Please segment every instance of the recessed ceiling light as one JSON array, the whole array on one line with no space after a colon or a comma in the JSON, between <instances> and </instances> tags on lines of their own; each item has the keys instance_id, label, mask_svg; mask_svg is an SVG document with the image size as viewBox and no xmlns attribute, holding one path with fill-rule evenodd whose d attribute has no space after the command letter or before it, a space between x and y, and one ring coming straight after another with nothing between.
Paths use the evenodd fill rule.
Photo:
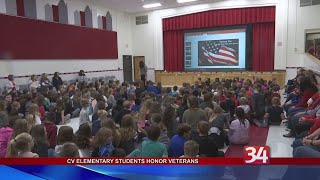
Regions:
<instances>
[{"instance_id":1,"label":"recessed ceiling light","mask_svg":"<svg viewBox=\"0 0 320 180\"><path fill-rule=\"evenodd\" d=\"M149 4L143 5L143 8L151 8L158 7L162 6L161 3L152 3L154 4Z\"/></svg>"},{"instance_id":2,"label":"recessed ceiling light","mask_svg":"<svg viewBox=\"0 0 320 180\"><path fill-rule=\"evenodd\" d=\"M178 3L184 3L198 1L196 0L177 0Z\"/></svg>"}]
</instances>

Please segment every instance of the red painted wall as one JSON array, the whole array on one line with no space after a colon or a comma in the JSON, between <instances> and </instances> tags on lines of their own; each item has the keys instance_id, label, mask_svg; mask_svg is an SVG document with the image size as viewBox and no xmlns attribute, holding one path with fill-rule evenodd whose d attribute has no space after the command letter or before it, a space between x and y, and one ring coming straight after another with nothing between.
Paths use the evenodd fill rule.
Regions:
<instances>
[{"instance_id":1,"label":"red painted wall","mask_svg":"<svg viewBox=\"0 0 320 180\"><path fill-rule=\"evenodd\" d=\"M80 18L81 26L86 26L85 21L85 13L86 12L80 11Z\"/></svg>"},{"instance_id":2,"label":"red painted wall","mask_svg":"<svg viewBox=\"0 0 320 180\"><path fill-rule=\"evenodd\" d=\"M0 13L0 32L1 36L0 45L0 59L78 59L118 59L117 38L117 32L107 31L76 26L44 21L5 15Z\"/></svg>"},{"instance_id":3,"label":"red painted wall","mask_svg":"<svg viewBox=\"0 0 320 180\"><path fill-rule=\"evenodd\" d=\"M55 22L59 22L59 10L58 6L54 5L52 5L53 20Z\"/></svg>"},{"instance_id":4,"label":"red painted wall","mask_svg":"<svg viewBox=\"0 0 320 180\"><path fill-rule=\"evenodd\" d=\"M16 0L17 14L19 16L25 16L24 5L24 0Z\"/></svg>"}]
</instances>

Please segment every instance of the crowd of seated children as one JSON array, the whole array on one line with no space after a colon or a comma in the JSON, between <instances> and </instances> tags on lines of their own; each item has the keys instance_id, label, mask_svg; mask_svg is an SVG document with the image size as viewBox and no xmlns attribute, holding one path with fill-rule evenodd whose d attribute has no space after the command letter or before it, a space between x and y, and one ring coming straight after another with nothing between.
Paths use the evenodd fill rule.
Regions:
<instances>
[{"instance_id":1,"label":"crowd of seated children","mask_svg":"<svg viewBox=\"0 0 320 180\"><path fill-rule=\"evenodd\" d=\"M155 86L153 82L121 83L117 81L102 82L104 81L88 82L85 76L84 72L80 72L77 84L61 84L57 73L53 84L43 76L43 88L33 91L27 91L21 92L12 85L14 81L10 83L11 91L4 92L0 102L0 157L112 157L116 156L143 157L223 157L224 153L218 150L230 144L246 144L250 141L249 132L252 123L262 127L269 125L279 125L284 118L283 110L280 101L279 87L275 79L268 82L262 79L245 80L238 78L231 79L199 80L194 84L184 83L182 87L165 88L159 83ZM297 85L288 96L292 98L283 106L287 113L288 127L296 136L299 131L299 138L296 143L304 144L314 137L309 135L318 132L315 128L319 126L317 119L320 115L319 95L315 96L316 90L314 77L310 72L302 72L297 79ZM74 121L73 117L79 117L79 127L77 131L66 125L69 121ZM56 125L62 125L59 129ZM318 140L314 139L316 145Z\"/></svg>"}]
</instances>

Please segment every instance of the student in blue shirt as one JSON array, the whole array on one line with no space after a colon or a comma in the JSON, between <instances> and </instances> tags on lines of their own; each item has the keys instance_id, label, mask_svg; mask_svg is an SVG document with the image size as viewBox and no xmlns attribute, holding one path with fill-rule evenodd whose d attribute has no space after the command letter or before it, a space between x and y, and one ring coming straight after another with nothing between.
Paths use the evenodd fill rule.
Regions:
<instances>
[{"instance_id":1,"label":"student in blue shirt","mask_svg":"<svg viewBox=\"0 0 320 180\"><path fill-rule=\"evenodd\" d=\"M159 94L160 93L157 87L153 85L155 84L153 82L149 82L149 84L147 88L147 91L148 93L152 92L156 94Z\"/></svg>"},{"instance_id":2,"label":"student in blue shirt","mask_svg":"<svg viewBox=\"0 0 320 180\"><path fill-rule=\"evenodd\" d=\"M189 140L191 133L191 128L188 124L182 123L178 128L177 132L179 133L175 135L174 135L171 140L169 146L168 153L169 157L179 157L183 155L184 155L184 143L188 140Z\"/></svg>"}]
</instances>

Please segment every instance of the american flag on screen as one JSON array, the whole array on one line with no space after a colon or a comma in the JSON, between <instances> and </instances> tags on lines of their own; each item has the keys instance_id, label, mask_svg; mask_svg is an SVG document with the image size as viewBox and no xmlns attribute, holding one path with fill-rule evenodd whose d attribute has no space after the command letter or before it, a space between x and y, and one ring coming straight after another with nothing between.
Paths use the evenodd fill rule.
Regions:
<instances>
[{"instance_id":1,"label":"american flag on screen","mask_svg":"<svg viewBox=\"0 0 320 180\"><path fill-rule=\"evenodd\" d=\"M203 55L207 58L208 62L212 64L217 63L228 65L238 65L238 61L236 55L235 56L236 51L232 48L226 46L222 46L220 42L218 41L206 41L202 46L202 51Z\"/></svg>"}]
</instances>

